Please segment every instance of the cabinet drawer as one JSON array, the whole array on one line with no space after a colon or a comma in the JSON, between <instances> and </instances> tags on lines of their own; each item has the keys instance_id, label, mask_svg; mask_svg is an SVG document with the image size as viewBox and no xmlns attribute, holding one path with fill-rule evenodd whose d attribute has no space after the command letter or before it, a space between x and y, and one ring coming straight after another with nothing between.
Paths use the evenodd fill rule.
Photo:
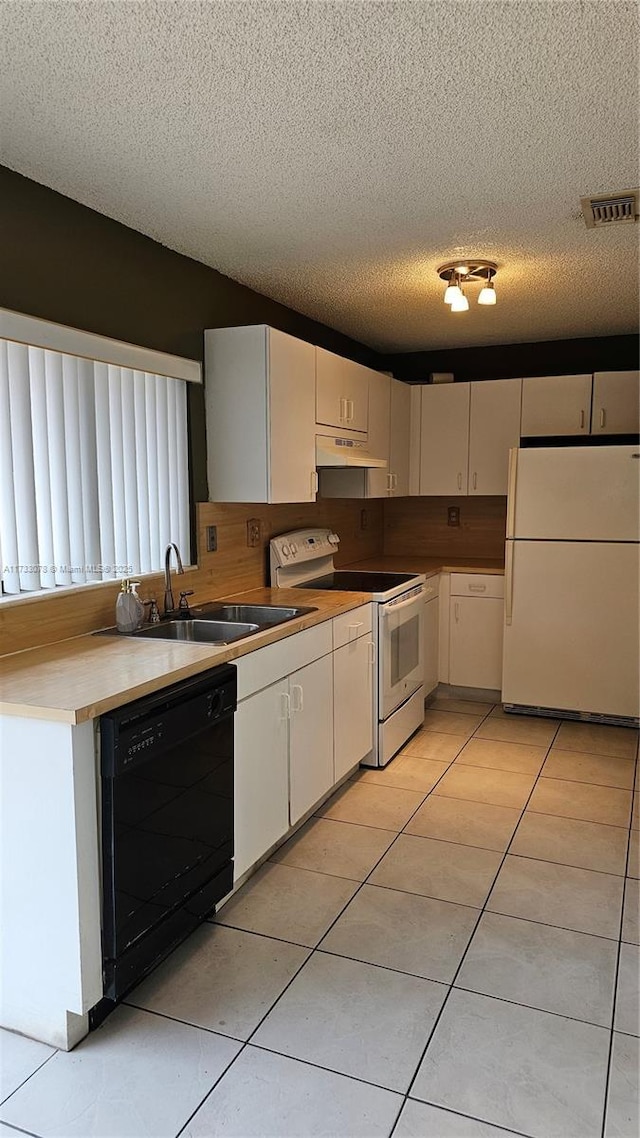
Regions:
<instances>
[{"instance_id":1,"label":"cabinet drawer","mask_svg":"<svg viewBox=\"0 0 640 1138\"><path fill-rule=\"evenodd\" d=\"M504 598L504 576L499 574L463 574L453 573L451 577L451 586L450 591L452 596L472 596L498 598Z\"/></svg>"},{"instance_id":2,"label":"cabinet drawer","mask_svg":"<svg viewBox=\"0 0 640 1138\"><path fill-rule=\"evenodd\" d=\"M372 633L372 604L365 604L342 615L333 619L333 646L334 650L364 635Z\"/></svg>"},{"instance_id":3,"label":"cabinet drawer","mask_svg":"<svg viewBox=\"0 0 640 1138\"><path fill-rule=\"evenodd\" d=\"M237 697L239 701L314 661L332 651L332 634L331 621L328 620L319 625L285 638L281 641L256 650L235 660L237 671Z\"/></svg>"}]
</instances>

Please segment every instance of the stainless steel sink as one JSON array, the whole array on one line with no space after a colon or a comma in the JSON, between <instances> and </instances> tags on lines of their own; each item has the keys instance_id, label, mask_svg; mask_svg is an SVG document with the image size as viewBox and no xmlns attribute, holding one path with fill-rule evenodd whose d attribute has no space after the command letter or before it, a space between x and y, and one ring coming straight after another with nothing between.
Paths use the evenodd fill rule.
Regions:
<instances>
[{"instance_id":1,"label":"stainless steel sink","mask_svg":"<svg viewBox=\"0 0 640 1138\"><path fill-rule=\"evenodd\" d=\"M193 609L194 619L230 622L241 621L254 622L262 628L274 626L316 610L309 607L304 607L239 604L223 604L214 602Z\"/></svg>"},{"instance_id":2,"label":"stainless steel sink","mask_svg":"<svg viewBox=\"0 0 640 1138\"><path fill-rule=\"evenodd\" d=\"M225 645L251 635L259 630L259 624L226 620L199 619L195 618L166 621L132 633L133 637Z\"/></svg>"}]
</instances>

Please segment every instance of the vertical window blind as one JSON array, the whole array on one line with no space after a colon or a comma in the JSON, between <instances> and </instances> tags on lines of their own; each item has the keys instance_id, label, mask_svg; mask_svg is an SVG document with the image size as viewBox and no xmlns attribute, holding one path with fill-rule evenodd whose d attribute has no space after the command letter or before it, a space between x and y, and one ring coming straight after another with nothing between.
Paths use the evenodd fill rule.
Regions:
<instances>
[{"instance_id":1,"label":"vertical window blind","mask_svg":"<svg viewBox=\"0 0 640 1138\"><path fill-rule=\"evenodd\" d=\"M165 545L174 540L188 558L190 536L186 381L0 338L0 564L3 593L12 594L139 575L163 569Z\"/></svg>"}]
</instances>

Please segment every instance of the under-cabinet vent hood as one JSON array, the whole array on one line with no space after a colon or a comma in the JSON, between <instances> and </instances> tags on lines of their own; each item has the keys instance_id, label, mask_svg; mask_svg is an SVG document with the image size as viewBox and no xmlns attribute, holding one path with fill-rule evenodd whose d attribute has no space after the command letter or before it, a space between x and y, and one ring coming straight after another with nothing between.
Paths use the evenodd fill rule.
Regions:
<instances>
[{"instance_id":1,"label":"under-cabinet vent hood","mask_svg":"<svg viewBox=\"0 0 640 1138\"><path fill-rule=\"evenodd\" d=\"M384 468L388 465L387 460L373 456L368 449L368 444L364 441L332 435L316 435L316 464L317 468L330 467L345 467Z\"/></svg>"}]
</instances>

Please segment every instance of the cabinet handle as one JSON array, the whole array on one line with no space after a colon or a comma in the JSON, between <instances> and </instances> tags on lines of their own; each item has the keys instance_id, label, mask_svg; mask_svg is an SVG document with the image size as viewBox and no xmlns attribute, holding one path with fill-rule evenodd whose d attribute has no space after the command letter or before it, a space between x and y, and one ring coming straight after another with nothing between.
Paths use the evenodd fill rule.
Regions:
<instances>
[{"instance_id":1,"label":"cabinet handle","mask_svg":"<svg viewBox=\"0 0 640 1138\"><path fill-rule=\"evenodd\" d=\"M357 637L357 630L362 627L364 622L356 622L358 623L348 624L349 640L356 639Z\"/></svg>"},{"instance_id":2,"label":"cabinet handle","mask_svg":"<svg viewBox=\"0 0 640 1138\"><path fill-rule=\"evenodd\" d=\"M369 651L369 664L374 665L376 661L376 649L375 642L370 641L368 645Z\"/></svg>"},{"instance_id":3,"label":"cabinet handle","mask_svg":"<svg viewBox=\"0 0 640 1138\"><path fill-rule=\"evenodd\" d=\"M583 429L585 425L585 413L583 408L580 412L580 428Z\"/></svg>"},{"instance_id":4,"label":"cabinet handle","mask_svg":"<svg viewBox=\"0 0 640 1138\"><path fill-rule=\"evenodd\" d=\"M340 406L339 417L341 422L347 422L347 410L346 412L347 401L344 397L340 397Z\"/></svg>"},{"instance_id":5,"label":"cabinet handle","mask_svg":"<svg viewBox=\"0 0 640 1138\"><path fill-rule=\"evenodd\" d=\"M354 416L354 401L351 399L347 399L347 421L352 423Z\"/></svg>"},{"instance_id":6,"label":"cabinet handle","mask_svg":"<svg viewBox=\"0 0 640 1138\"><path fill-rule=\"evenodd\" d=\"M471 584L471 582L468 586L469 592L485 592L487 587L486 584Z\"/></svg>"},{"instance_id":7,"label":"cabinet handle","mask_svg":"<svg viewBox=\"0 0 640 1138\"><path fill-rule=\"evenodd\" d=\"M393 473L392 476L392 489L394 493L397 488L398 481L398 477L397 474Z\"/></svg>"},{"instance_id":8,"label":"cabinet handle","mask_svg":"<svg viewBox=\"0 0 640 1138\"><path fill-rule=\"evenodd\" d=\"M393 489L393 476L389 471L387 474L387 490L388 494L391 494Z\"/></svg>"},{"instance_id":9,"label":"cabinet handle","mask_svg":"<svg viewBox=\"0 0 640 1138\"><path fill-rule=\"evenodd\" d=\"M281 720L286 721L291 718L291 703L289 693L281 693Z\"/></svg>"},{"instance_id":10,"label":"cabinet handle","mask_svg":"<svg viewBox=\"0 0 640 1138\"><path fill-rule=\"evenodd\" d=\"M460 491L462 488L462 473L458 473L457 478L457 486Z\"/></svg>"},{"instance_id":11,"label":"cabinet handle","mask_svg":"<svg viewBox=\"0 0 640 1138\"><path fill-rule=\"evenodd\" d=\"M310 472L311 494L314 496L318 493L318 473L315 469Z\"/></svg>"},{"instance_id":12,"label":"cabinet handle","mask_svg":"<svg viewBox=\"0 0 640 1138\"><path fill-rule=\"evenodd\" d=\"M601 408L600 413L600 428L604 428L606 424L606 410L603 408Z\"/></svg>"},{"instance_id":13,"label":"cabinet handle","mask_svg":"<svg viewBox=\"0 0 640 1138\"><path fill-rule=\"evenodd\" d=\"M292 709L293 713L300 712L303 710L304 703L303 702L303 686L296 684L292 686L292 694L293 698L292 703Z\"/></svg>"},{"instance_id":14,"label":"cabinet handle","mask_svg":"<svg viewBox=\"0 0 640 1138\"><path fill-rule=\"evenodd\" d=\"M477 472L473 472L473 489L476 490L477 488Z\"/></svg>"},{"instance_id":15,"label":"cabinet handle","mask_svg":"<svg viewBox=\"0 0 640 1138\"><path fill-rule=\"evenodd\" d=\"M459 604L456 602L454 606L454 618L456 623L459 623Z\"/></svg>"}]
</instances>

